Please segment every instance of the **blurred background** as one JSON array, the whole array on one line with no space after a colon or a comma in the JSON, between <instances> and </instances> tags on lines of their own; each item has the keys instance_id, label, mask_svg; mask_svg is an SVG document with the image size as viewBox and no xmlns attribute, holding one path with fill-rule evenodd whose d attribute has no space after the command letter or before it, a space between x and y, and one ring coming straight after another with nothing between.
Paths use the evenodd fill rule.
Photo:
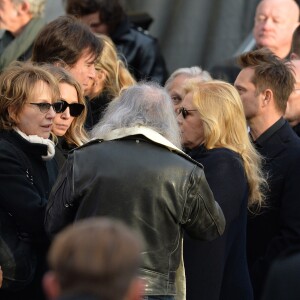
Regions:
<instances>
[{"instance_id":1,"label":"blurred background","mask_svg":"<svg viewBox=\"0 0 300 300\"><path fill-rule=\"evenodd\" d=\"M240 51L251 42L251 32L256 7L259 0L151 0L121 0L128 14L133 16L147 14L153 20L148 29L151 35L157 38L166 61L169 73L180 67L189 67L195 65L201 66L205 69L209 69L213 65L231 56L235 53ZM62 0L48 0L45 17L48 21L52 20L58 16L64 14Z\"/></svg>"}]
</instances>

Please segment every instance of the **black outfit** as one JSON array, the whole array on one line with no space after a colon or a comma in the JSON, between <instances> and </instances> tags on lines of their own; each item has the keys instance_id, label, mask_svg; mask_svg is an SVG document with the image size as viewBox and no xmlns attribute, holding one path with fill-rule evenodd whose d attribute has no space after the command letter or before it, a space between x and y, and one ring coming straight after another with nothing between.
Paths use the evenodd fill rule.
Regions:
<instances>
[{"instance_id":1,"label":"black outfit","mask_svg":"<svg viewBox=\"0 0 300 300\"><path fill-rule=\"evenodd\" d=\"M237 64L237 57L231 57L223 62L222 64L219 64L212 67L209 71L211 75L214 79L219 79L228 82L232 84L235 82L236 78L241 70L241 69Z\"/></svg>"},{"instance_id":2,"label":"black outfit","mask_svg":"<svg viewBox=\"0 0 300 300\"><path fill-rule=\"evenodd\" d=\"M284 299L293 300L300 300L300 287L299 283L300 273L300 248L296 248L289 252L284 254L278 259L274 262L270 269L263 295L262 300L280 300Z\"/></svg>"},{"instance_id":3,"label":"black outfit","mask_svg":"<svg viewBox=\"0 0 300 300\"><path fill-rule=\"evenodd\" d=\"M300 136L300 123L296 125L297 126L292 127L294 131L297 135L299 138Z\"/></svg>"},{"instance_id":4,"label":"black outfit","mask_svg":"<svg viewBox=\"0 0 300 300\"><path fill-rule=\"evenodd\" d=\"M203 164L207 180L216 200L219 204L224 214L226 222L226 227L222 236L210 242L193 240L186 235L184 239L184 260L186 276L187 299L192 300L204 299L211 300L242 300L253 299L253 293L248 270L246 254L246 233L248 192L248 184L244 169L243 163L241 158L237 153L225 148L219 148L208 150L202 145L188 152L192 158Z\"/></svg>"},{"instance_id":5,"label":"black outfit","mask_svg":"<svg viewBox=\"0 0 300 300\"><path fill-rule=\"evenodd\" d=\"M93 126L97 124L101 119L108 105L113 98L113 97L109 95L106 91L102 91L101 94L94 98L90 100L91 113L92 113Z\"/></svg>"},{"instance_id":6,"label":"black outfit","mask_svg":"<svg viewBox=\"0 0 300 300\"><path fill-rule=\"evenodd\" d=\"M68 144L64 137L58 137L58 141L56 145L54 158L57 164L59 169L61 169L67 158L70 151L76 147L76 145L71 144L73 145Z\"/></svg>"},{"instance_id":7,"label":"black outfit","mask_svg":"<svg viewBox=\"0 0 300 300\"><path fill-rule=\"evenodd\" d=\"M248 221L247 246L248 261L250 274L254 291L255 299L260 299L261 294L267 273L271 264L283 251L287 251L300 243L300 212L299 189L300 167L300 140L286 121L281 118L274 124L255 141L255 146L265 159L264 168L268 178L269 188L267 192L267 207L262 209L259 215L249 215Z\"/></svg>"},{"instance_id":8,"label":"black outfit","mask_svg":"<svg viewBox=\"0 0 300 300\"><path fill-rule=\"evenodd\" d=\"M160 50L156 39L148 34L140 28L135 28L133 24L132 25L126 17L118 26L110 36L116 46L119 53L124 56L126 66L127 64L129 70L134 76L137 81L144 80L149 80L157 82L163 86L168 77L168 74L165 62Z\"/></svg>"},{"instance_id":9,"label":"black outfit","mask_svg":"<svg viewBox=\"0 0 300 300\"><path fill-rule=\"evenodd\" d=\"M20 236L26 236L27 240L31 241L33 254L38 261L35 279L26 289L16 293L8 293L0 289L0 298L5 300L16 299L24 299L39 300L43 299L41 287L41 278L46 268L45 257L49 243L44 230L44 219L47 200L52 186L57 176L57 167L54 161L44 161L41 156L47 155L47 146L42 144L35 144L27 141L14 131L0 131L0 179L1 183L0 188L0 209L11 214L17 226ZM3 272L5 276L5 270Z\"/></svg>"},{"instance_id":10,"label":"black outfit","mask_svg":"<svg viewBox=\"0 0 300 300\"><path fill-rule=\"evenodd\" d=\"M142 253L142 262L140 276L146 280L145 291L146 295L175 295L175 274L180 262L182 230L184 228L188 234L195 238L210 240L219 236L224 228L224 220L222 212L215 201L206 181L202 167L196 164L187 156L170 152L167 148L140 135L135 135L103 142L96 140L74 150L70 155L52 191L47 209L45 226L48 233L53 235L69 223L78 220L94 216L106 216L121 220L135 230L143 239L144 249Z\"/></svg>"}]
</instances>

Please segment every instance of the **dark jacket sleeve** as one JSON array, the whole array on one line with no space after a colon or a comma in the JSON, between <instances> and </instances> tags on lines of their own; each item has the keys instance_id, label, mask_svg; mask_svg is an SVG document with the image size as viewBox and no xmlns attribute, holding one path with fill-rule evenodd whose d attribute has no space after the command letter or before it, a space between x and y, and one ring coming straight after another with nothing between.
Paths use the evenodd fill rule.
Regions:
<instances>
[{"instance_id":1,"label":"dark jacket sleeve","mask_svg":"<svg viewBox=\"0 0 300 300\"><path fill-rule=\"evenodd\" d=\"M218 204L215 200L211 190L207 182L203 169L196 166L190 180L190 188L188 194L182 221L184 229L186 230L187 234L193 238L207 240L212 240L220 236L224 232L225 226L225 219L222 211Z\"/></svg>"},{"instance_id":2,"label":"dark jacket sleeve","mask_svg":"<svg viewBox=\"0 0 300 300\"><path fill-rule=\"evenodd\" d=\"M70 153L66 162L63 166L59 173L57 180L51 191L48 203L46 208L45 225L45 229L47 234L51 237L64 228L64 227L73 222L75 216L76 210L76 204L73 198L74 191L73 184L73 153Z\"/></svg>"}]
</instances>

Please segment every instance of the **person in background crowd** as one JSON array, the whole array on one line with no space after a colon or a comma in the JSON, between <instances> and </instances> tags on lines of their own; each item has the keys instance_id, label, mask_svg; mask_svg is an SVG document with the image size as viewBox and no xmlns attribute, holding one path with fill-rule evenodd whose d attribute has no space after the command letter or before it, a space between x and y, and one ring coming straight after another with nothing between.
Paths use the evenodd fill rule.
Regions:
<instances>
[{"instance_id":1,"label":"person in background crowd","mask_svg":"<svg viewBox=\"0 0 300 300\"><path fill-rule=\"evenodd\" d=\"M56 148L55 158L58 164L60 168L68 156L69 151L78 146L82 145L88 141L88 137L84 128L84 124L86 116L86 108L82 90L80 85L72 76L68 71L60 67L52 65L45 65L44 68L54 76L58 82L60 91L60 99L63 103L62 113L57 113L53 121L52 132L58 137L58 141Z\"/></svg>"},{"instance_id":2,"label":"person in background crowd","mask_svg":"<svg viewBox=\"0 0 300 300\"><path fill-rule=\"evenodd\" d=\"M96 33L108 35L113 41L119 52L124 58L126 65L137 81L144 80L150 80L164 85L168 75L164 59L161 53L156 39L140 29L133 26L129 21L119 0L89 0L85 1L77 0L65 0L67 14L73 15L78 17Z\"/></svg>"},{"instance_id":3,"label":"person in background crowd","mask_svg":"<svg viewBox=\"0 0 300 300\"><path fill-rule=\"evenodd\" d=\"M180 68L174 71L167 80L165 86L165 87L171 98L173 102L175 110L180 107L182 101L184 97L184 94L183 89L185 81L190 78L197 78L204 81L212 80L212 79L209 73L201 68L197 66L192 66L194 67L186 68Z\"/></svg>"},{"instance_id":4,"label":"person in background crowd","mask_svg":"<svg viewBox=\"0 0 300 300\"><path fill-rule=\"evenodd\" d=\"M80 84L83 90L84 94L86 94L90 85L90 81L94 79L96 75L95 65L95 61L102 51L102 46L101 42L91 31L88 27L72 16L62 16L52 21L43 28L37 37L34 44L31 60L37 63L47 63L57 65L66 68ZM93 122L89 101L86 101L87 109L87 117L85 125L87 129L91 129Z\"/></svg>"},{"instance_id":5,"label":"person in background crowd","mask_svg":"<svg viewBox=\"0 0 300 300\"><path fill-rule=\"evenodd\" d=\"M48 259L50 270L44 277L44 289L50 300L94 300L98 299L105 300L141 300L143 292L143 284L138 277L138 268L140 264L140 253L142 248L141 243L136 235L125 225L115 220L111 220L107 218L88 218L90 219L80 221L68 227L56 236L52 244L48 255Z\"/></svg>"},{"instance_id":6,"label":"person in background crowd","mask_svg":"<svg viewBox=\"0 0 300 300\"><path fill-rule=\"evenodd\" d=\"M249 214L247 228L247 250L249 270L254 290L255 299L260 299L267 274L272 263L282 252L288 250L298 244L300 239L300 211L299 198L300 158L300 140L283 117L286 109L288 99L295 87L295 81L291 67L285 63L268 49L263 48L242 55L238 60L242 69L234 84L241 96L248 125L250 129L250 135L258 152L264 157L264 170L268 177L268 183L269 187L266 194L266 206L262 208L261 213L256 215Z\"/></svg>"},{"instance_id":7,"label":"person in background crowd","mask_svg":"<svg viewBox=\"0 0 300 300\"><path fill-rule=\"evenodd\" d=\"M254 21L253 34L256 43L256 47L259 48L265 47L269 49L280 58L283 59L288 57L290 53L293 33L296 28L299 24L299 7L296 1L292 0L261 0L257 7ZM213 67L211 73L214 78L218 78L226 80L232 84L241 70L237 63L237 57L233 57L223 64Z\"/></svg>"},{"instance_id":8,"label":"person in background crowd","mask_svg":"<svg viewBox=\"0 0 300 300\"><path fill-rule=\"evenodd\" d=\"M300 60L292 60L289 64L293 70L293 74L295 78L295 84L294 89L290 95L288 99L284 117L289 123L298 136L300 136L300 82Z\"/></svg>"},{"instance_id":9,"label":"person in background crowd","mask_svg":"<svg viewBox=\"0 0 300 300\"><path fill-rule=\"evenodd\" d=\"M220 81L213 81L203 82L193 79L188 79L184 88L185 96L181 104L181 108L177 109L178 120L182 135L182 143L189 155L204 166L207 179L216 200L222 209L226 222L225 232L222 236L211 242L197 241L185 236L184 241L184 258L186 274L187 298L191 300L200 298L214 300L224 299L240 300L253 299L253 295L247 263L246 250L246 238L247 208L252 208L256 210L262 205L264 197L262 191L265 184L261 169L261 158L252 145L248 135L247 126L242 104L239 96L233 85Z\"/></svg>"},{"instance_id":10,"label":"person in background crowd","mask_svg":"<svg viewBox=\"0 0 300 300\"><path fill-rule=\"evenodd\" d=\"M300 59L300 24L295 30L293 34L292 41L291 51L290 55L290 59L294 60L295 59Z\"/></svg>"},{"instance_id":11,"label":"person in background crowd","mask_svg":"<svg viewBox=\"0 0 300 300\"><path fill-rule=\"evenodd\" d=\"M22 61L28 60L31 56L33 43L38 33L44 26L45 22L42 18L46 0L1 0L0 5L0 29L5 30L4 33L0 39L0 72L12 62L17 60Z\"/></svg>"},{"instance_id":12,"label":"person in background crowd","mask_svg":"<svg viewBox=\"0 0 300 300\"><path fill-rule=\"evenodd\" d=\"M182 233L184 229L192 238L211 240L221 235L225 226L223 213L214 199L206 180L202 166L197 164L180 150L180 136L171 99L164 89L153 83L134 85L125 90L121 95L110 103L102 121L95 126L92 132L93 141L72 151L52 191L51 201L49 201L45 223L48 234L53 235L69 223L93 216L105 216L119 219L139 233L144 242L140 275L145 281L145 295L150 299L174 299L176 294L175 275L180 263Z\"/></svg>"},{"instance_id":13,"label":"person in background crowd","mask_svg":"<svg viewBox=\"0 0 300 300\"><path fill-rule=\"evenodd\" d=\"M108 36L97 34L97 37L102 41L103 47L102 53L95 62L96 76L94 80L91 80L91 86L88 93L91 100L91 105L93 117L93 125L97 124L109 102L114 98L120 95L121 91L134 84L135 82L133 77L124 65L123 61L118 58L117 50L111 39Z\"/></svg>"},{"instance_id":14,"label":"person in background crowd","mask_svg":"<svg viewBox=\"0 0 300 300\"><path fill-rule=\"evenodd\" d=\"M15 64L7 67L0 77L0 191L1 197L0 204L1 222L7 222L1 225L2 239L5 235L4 231L10 232L11 236L6 242L14 239L24 243L24 250L21 254L27 266L10 264L10 261L1 261L0 263L3 273L3 285L0 291L0 298L5 300L20 299L42 300L43 296L41 286L42 276L46 269L45 257L48 245L48 240L44 228L45 208L51 188L56 179L58 170L53 158L55 151L54 143L49 139L56 112L60 112L62 108L62 102L58 102L60 95L57 83L53 76L40 67L22 63ZM18 283L22 283L22 280L28 284L18 291L10 287ZM5 252L1 251L1 256ZM17 247L18 243L13 246Z\"/></svg>"}]
</instances>

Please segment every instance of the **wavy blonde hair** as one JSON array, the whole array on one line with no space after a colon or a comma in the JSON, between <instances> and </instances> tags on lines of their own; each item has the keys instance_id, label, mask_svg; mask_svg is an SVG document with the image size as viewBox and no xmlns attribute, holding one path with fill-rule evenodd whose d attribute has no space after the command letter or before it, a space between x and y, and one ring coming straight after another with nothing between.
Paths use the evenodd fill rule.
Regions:
<instances>
[{"instance_id":1,"label":"wavy blonde hair","mask_svg":"<svg viewBox=\"0 0 300 300\"><path fill-rule=\"evenodd\" d=\"M260 208L264 201L264 189L266 185L266 181L263 175L262 168L262 158L250 141L242 103L239 94L233 86L225 82L216 80L205 82L200 82L192 79L187 82L185 89L187 93L193 93L193 100L195 107L200 112L200 117L203 123L204 137L205 141L204 144L207 149L220 148L227 148L239 154L243 160L245 172L248 181L249 189L248 207L256 205Z\"/></svg>"},{"instance_id":2,"label":"wavy blonde hair","mask_svg":"<svg viewBox=\"0 0 300 300\"><path fill-rule=\"evenodd\" d=\"M103 89L98 90L94 95L90 95L92 98L100 94L101 92L106 91L110 97L114 98L119 96L121 91L136 83L135 79L133 77L128 70L124 64L122 60L119 59L118 55L117 50L113 42L109 37L105 35L97 34L97 37L102 41L103 47L102 53L99 56L95 63L95 67L98 72L102 71L105 75Z\"/></svg>"},{"instance_id":3,"label":"wavy blonde hair","mask_svg":"<svg viewBox=\"0 0 300 300\"><path fill-rule=\"evenodd\" d=\"M74 118L70 126L65 133L64 137L68 144L73 144L77 146L80 146L87 142L88 142L88 136L85 130L84 125L86 119L87 113L87 109L81 86L67 70L61 67L49 64L45 64L41 66L47 71L54 76L58 83L58 84L63 83L67 84L74 87L76 91L78 99L78 103L83 104L84 108L83 112L77 117Z\"/></svg>"}]
</instances>

